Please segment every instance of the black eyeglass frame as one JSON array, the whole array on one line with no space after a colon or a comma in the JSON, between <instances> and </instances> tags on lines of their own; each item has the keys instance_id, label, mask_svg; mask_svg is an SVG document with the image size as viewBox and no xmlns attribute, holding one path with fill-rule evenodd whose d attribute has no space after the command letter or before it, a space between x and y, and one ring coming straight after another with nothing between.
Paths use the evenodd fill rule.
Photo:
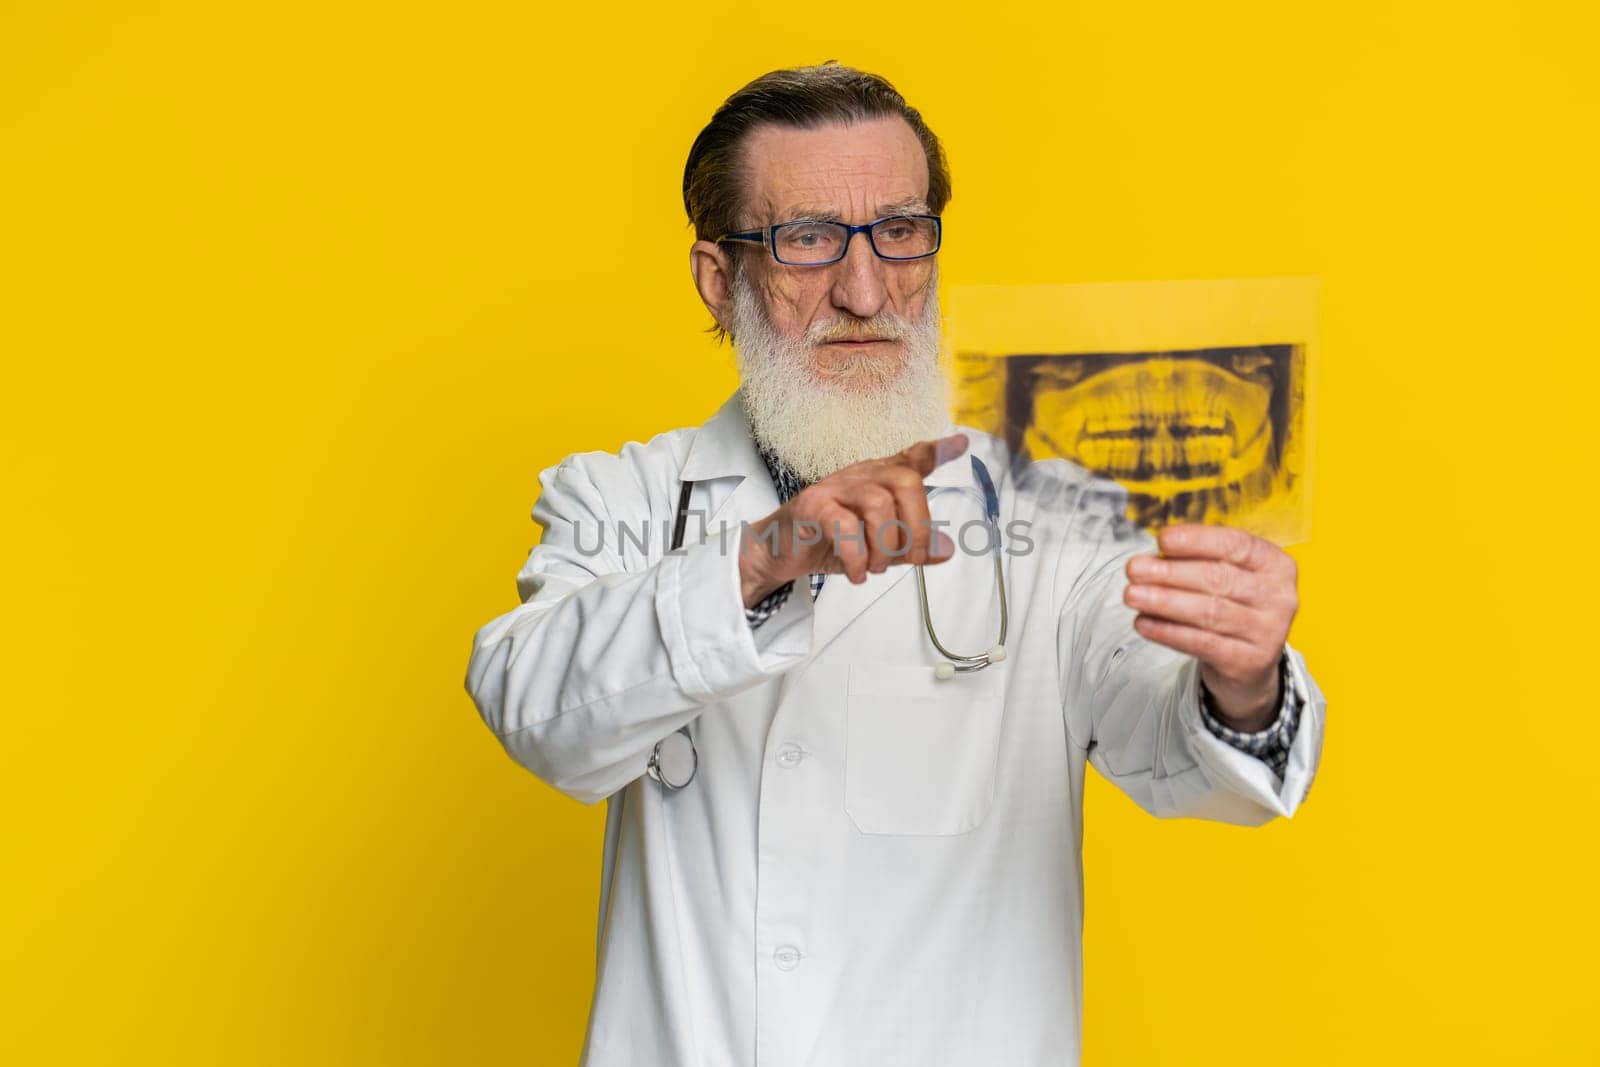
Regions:
<instances>
[{"instance_id":1,"label":"black eyeglass frame","mask_svg":"<svg viewBox=\"0 0 1600 1067\"><path fill-rule=\"evenodd\" d=\"M759 244L767 247L776 262L784 265L805 267L830 265L841 261L848 253L851 240L858 233L865 233L873 252L881 259L892 262L907 262L930 257L938 253L942 245L942 217L935 215L913 214L899 214L884 217L862 225L856 225L828 220L798 220L776 224L764 229L723 235L716 242L733 241ZM843 228L847 232L839 255L829 260L798 262L782 259L777 252L777 236L779 231L789 227L827 225ZM934 225L933 246L930 251L913 256L885 256L877 247L873 230L882 224L903 219L915 219L931 221Z\"/></svg>"}]
</instances>

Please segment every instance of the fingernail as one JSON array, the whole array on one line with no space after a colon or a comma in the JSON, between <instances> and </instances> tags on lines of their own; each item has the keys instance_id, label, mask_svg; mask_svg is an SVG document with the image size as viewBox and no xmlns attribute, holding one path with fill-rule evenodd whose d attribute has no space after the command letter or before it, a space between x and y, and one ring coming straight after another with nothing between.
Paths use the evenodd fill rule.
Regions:
<instances>
[{"instance_id":1,"label":"fingernail","mask_svg":"<svg viewBox=\"0 0 1600 1067\"><path fill-rule=\"evenodd\" d=\"M961 454L968 445L964 435L952 435L941 440L935 451L937 463L942 463Z\"/></svg>"}]
</instances>

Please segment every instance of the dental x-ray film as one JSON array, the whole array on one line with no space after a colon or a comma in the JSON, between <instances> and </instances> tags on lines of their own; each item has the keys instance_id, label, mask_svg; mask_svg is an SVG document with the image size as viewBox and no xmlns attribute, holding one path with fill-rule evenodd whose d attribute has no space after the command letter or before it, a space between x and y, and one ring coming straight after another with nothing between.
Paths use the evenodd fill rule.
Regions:
<instances>
[{"instance_id":1,"label":"dental x-ray film","mask_svg":"<svg viewBox=\"0 0 1600 1067\"><path fill-rule=\"evenodd\" d=\"M1013 454L1037 460L1063 458L1126 489L1128 518L1148 529L1183 521L1239 526L1284 546L1310 539L1311 453L1309 378L1317 341L1318 282L1312 277L1022 287L976 286L951 289L948 334L955 375L955 421L1003 437Z\"/></svg>"}]
</instances>

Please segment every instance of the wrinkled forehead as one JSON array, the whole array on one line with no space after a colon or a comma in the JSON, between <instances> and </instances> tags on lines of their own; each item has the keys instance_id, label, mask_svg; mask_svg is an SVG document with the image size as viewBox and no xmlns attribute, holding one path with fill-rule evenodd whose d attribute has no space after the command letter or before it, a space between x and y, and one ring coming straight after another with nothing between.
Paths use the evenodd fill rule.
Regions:
<instances>
[{"instance_id":1,"label":"wrinkled forehead","mask_svg":"<svg viewBox=\"0 0 1600 1067\"><path fill-rule=\"evenodd\" d=\"M926 212L929 177L926 155L913 129L899 116L832 124L806 129L767 124L752 131L742 149L743 190L742 223L758 227L801 218L864 223L886 215Z\"/></svg>"}]
</instances>

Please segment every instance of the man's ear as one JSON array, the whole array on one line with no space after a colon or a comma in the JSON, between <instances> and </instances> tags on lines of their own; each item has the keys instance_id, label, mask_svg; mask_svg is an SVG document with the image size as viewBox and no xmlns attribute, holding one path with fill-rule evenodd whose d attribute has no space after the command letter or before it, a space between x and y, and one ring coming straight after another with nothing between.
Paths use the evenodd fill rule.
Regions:
<instances>
[{"instance_id":1,"label":"man's ear","mask_svg":"<svg viewBox=\"0 0 1600 1067\"><path fill-rule=\"evenodd\" d=\"M691 270L697 290L705 306L725 331L730 323L732 315L732 265L729 250L714 242L699 239L692 246L690 252Z\"/></svg>"}]
</instances>

